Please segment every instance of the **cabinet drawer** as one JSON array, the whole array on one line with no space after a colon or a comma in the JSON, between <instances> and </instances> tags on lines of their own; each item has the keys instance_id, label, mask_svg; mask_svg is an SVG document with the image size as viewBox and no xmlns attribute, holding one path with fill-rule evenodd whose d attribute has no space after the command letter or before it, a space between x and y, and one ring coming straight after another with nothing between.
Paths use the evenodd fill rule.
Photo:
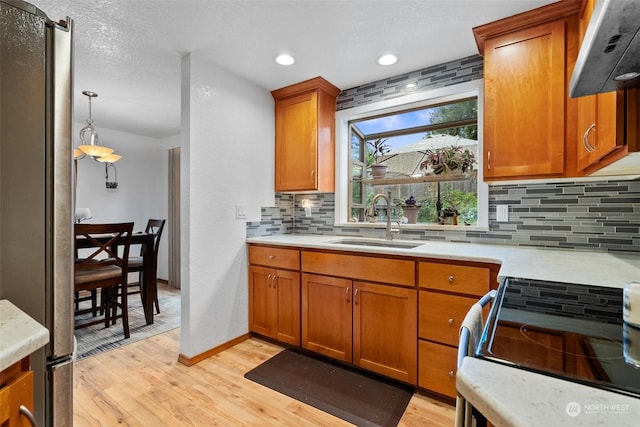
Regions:
<instances>
[{"instance_id":1,"label":"cabinet drawer","mask_svg":"<svg viewBox=\"0 0 640 427\"><path fill-rule=\"evenodd\" d=\"M423 388L454 398L457 396L456 389L456 376L457 350L454 348L421 340L419 340L419 378L418 385Z\"/></svg>"},{"instance_id":2,"label":"cabinet drawer","mask_svg":"<svg viewBox=\"0 0 640 427\"><path fill-rule=\"evenodd\" d=\"M300 265L300 251L293 249L288 249L250 245L249 248L249 263L254 264L287 269L298 270Z\"/></svg>"},{"instance_id":3,"label":"cabinet drawer","mask_svg":"<svg viewBox=\"0 0 640 427\"><path fill-rule=\"evenodd\" d=\"M490 288L490 267L479 267L427 262L419 262L419 286L422 287L446 291L470 294L471 295L482 296L488 292Z\"/></svg>"},{"instance_id":4,"label":"cabinet drawer","mask_svg":"<svg viewBox=\"0 0 640 427\"><path fill-rule=\"evenodd\" d=\"M478 299L474 297L465 297L421 290L419 293L419 337L446 344L457 346L459 339L459 329L466 314L471 307ZM488 313L488 305L484 310Z\"/></svg>"},{"instance_id":5,"label":"cabinet drawer","mask_svg":"<svg viewBox=\"0 0 640 427\"><path fill-rule=\"evenodd\" d=\"M364 256L303 251L301 257L302 271L313 273L340 277L408 286L415 287L415 261Z\"/></svg>"}]
</instances>

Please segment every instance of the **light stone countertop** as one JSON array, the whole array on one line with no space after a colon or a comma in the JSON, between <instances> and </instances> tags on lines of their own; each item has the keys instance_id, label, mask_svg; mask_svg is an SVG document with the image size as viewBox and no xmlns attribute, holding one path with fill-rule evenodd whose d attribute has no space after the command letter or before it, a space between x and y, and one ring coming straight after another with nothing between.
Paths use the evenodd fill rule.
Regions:
<instances>
[{"instance_id":1,"label":"light stone countertop","mask_svg":"<svg viewBox=\"0 0 640 427\"><path fill-rule=\"evenodd\" d=\"M640 280L640 254L628 254L579 251L499 245L429 241L420 241L394 240L394 242L415 242L423 244L415 248L395 248L337 244L332 242L343 240L371 240L384 241L384 239L361 239L345 236L317 235L289 235L282 235L248 238L247 242L273 245L292 246L303 248L339 250L351 252L387 254L431 258L494 263L501 265L499 272L499 277L513 277L622 288L625 282L633 280Z\"/></svg>"},{"instance_id":2,"label":"light stone countertop","mask_svg":"<svg viewBox=\"0 0 640 427\"><path fill-rule=\"evenodd\" d=\"M4 370L45 345L49 342L49 331L44 327L14 305L8 300L4 299L0 301L0 371Z\"/></svg>"},{"instance_id":3,"label":"light stone countertop","mask_svg":"<svg viewBox=\"0 0 640 427\"><path fill-rule=\"evenodd\" d=\"M458 391L496 426L550 426L561 425L586 427L591 426L636 426L640 417L640 399L571 382L488 361L467 357L457 373ZM495 263L500 264L499 277L513 277L622 288L625 283L632 280L640 280L640 254L621 254L498 245L425 241L423 245L410 249L336 244L332 242L343 239L358 240L347 236L280 235L265 237L248 238L246 242L314 249L340 250L350 252L387 254L442 259ZM569 404L571 415L566 411Z\"/></svg>"},{"instance_id":4,"label":"light stone countertop","mask_svg":"<svg viewBox=\"0 0 640 427\"><path fill-rule=\"evenodd\" d=\"M636 427L640 419L640 399L555 378L471 357L466 357L456 375L458 391L496 427L517 427L561 426L592 427L601 426Z\"/></svg>"}]
</instances>

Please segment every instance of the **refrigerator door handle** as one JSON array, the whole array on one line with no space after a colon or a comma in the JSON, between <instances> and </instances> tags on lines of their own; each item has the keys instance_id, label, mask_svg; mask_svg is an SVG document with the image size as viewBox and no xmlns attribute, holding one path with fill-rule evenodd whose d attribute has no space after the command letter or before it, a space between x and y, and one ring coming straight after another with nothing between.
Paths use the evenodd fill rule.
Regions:
<instances>
[{"instance_id":1,"label":"refrigerator door handle","mask_svg":"<svg viewBox=\"0 0 640 427\"><path fill-rule=\"evenodd\" d=\"M52 39L52 56L49 62L53 70L50 88L52 101L49 106L52 120L48 126L47 145L50 152L50 165L48 195L52 201L50 205L52 210L47 216L52 219L49 235L53 237L49 247L53 272L50 287L52 294L52 312L48 313L49 324L52 328L51 345L49 356L50 360L73 353L73 333L74 329L73 306L73 213L74 197L73 193L72 132L72 22L68 17L66 27L55 23L50 31Z\"/></svg>"}]
</instances>

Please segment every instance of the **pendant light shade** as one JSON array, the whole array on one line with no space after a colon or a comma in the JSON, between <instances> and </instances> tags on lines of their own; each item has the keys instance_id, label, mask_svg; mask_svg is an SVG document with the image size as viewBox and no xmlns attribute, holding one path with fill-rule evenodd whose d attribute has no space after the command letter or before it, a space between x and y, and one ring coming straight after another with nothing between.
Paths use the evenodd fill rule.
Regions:
<instances>
[{"instance_id":1,"label":"pendant light shade","mask_svg":"<svg viewBox=\"0 0 640 427\"><path fill-rule=\"evenodd\" d=\"M95 159L100 162L107 163L113 163L119 160L123 156L116 154L110 154L99 157Z\"/></svg>"}]
</instances>

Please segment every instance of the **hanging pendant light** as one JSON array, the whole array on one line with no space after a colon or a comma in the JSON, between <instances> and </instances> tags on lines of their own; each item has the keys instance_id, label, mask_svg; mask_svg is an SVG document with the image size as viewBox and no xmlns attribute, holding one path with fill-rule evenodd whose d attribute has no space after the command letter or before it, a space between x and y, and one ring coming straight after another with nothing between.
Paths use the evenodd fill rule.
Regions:
<instances>
[{"instance_id":1,"label":"hanging pendant light","mask_svg":"<svg viewBox=\"0 0 640 427\"><path fill-rule=\"evenodd\" d=\"M120 159L121 155L113 154L114 150L108 147L99 145L98 142L98 134L93 125L91 104L92 98L98 97L97 93L90 91L83 91L82 93L88 97L88 115L87 124L80 132L81 145L74 149L74 159L79 159L87 155L96 160L102 162L112 163Z\"/></svg>"}]
</instances>

